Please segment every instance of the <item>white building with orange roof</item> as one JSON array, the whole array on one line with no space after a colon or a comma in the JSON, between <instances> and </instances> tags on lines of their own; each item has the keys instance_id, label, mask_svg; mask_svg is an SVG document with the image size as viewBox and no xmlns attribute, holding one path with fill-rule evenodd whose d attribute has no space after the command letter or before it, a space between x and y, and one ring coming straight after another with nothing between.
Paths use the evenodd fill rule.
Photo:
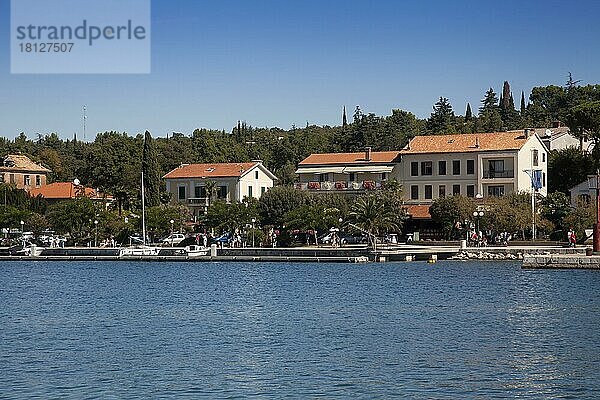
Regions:
<instances>
[{"instance_id":1,"label":"white building with orange roof","mask_svg":"<svg viewBox=\"0 0 600 400\"><path fill-rule=\"evenodd\" d=\"M532 174L539 194L545 196L547 192L547 176L548 150L538 135L526 130L518 132L508 132L444 135L420 136L413 138L401 152L402 164L400 180L403 184L405 201L408 205L429 204L438 198L453 195L482 198L493 196L500 196L514 192L532 192Z\"/></svg>"},{"instance_id":2,"label":"white building with orange roof","mask_svg":"<svg viewBox=\"0 0 600 400\"><path fill-rule=\"evenodd\" d=\"M375 152L368 148L364 152L352 153L332 153L312 154L299 163L296 173L300 179L296 185L298 189L314 192L334 192L348 194L357 194L382 187L383 183L394 178L399 180L400 162L400 151L393 151Z\"/></svg>"},{"instance_id":3,"label":"white building with orange roof","mask_svg":"<svg viewBox=\"0 0 600 400\"><path fill-rule=\"evenodd\" d=\"M163 176L166 183L166 190L172 194L173 201L185 204L196 216L204 213L210 202L209 195L210 185L214 185L216 194L212 195L218 200L229 202L240 202L246 197L258 199L268 190L273 187L277 178L259 160L247 163L218 163L196 164L183 164Z\"/></svg>"}]
</instances>

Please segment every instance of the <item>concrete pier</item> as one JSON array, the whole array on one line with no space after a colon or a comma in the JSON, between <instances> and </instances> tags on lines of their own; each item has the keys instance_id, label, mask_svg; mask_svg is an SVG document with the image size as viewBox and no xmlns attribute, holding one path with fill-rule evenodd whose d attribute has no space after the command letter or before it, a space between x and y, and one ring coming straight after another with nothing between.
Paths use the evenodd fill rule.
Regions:
<instances>
[{"instance_id":1,"label":"concrete pier","mask_svg":"<svg viewBox=\"0 0 600 400\"><path fill-rule=\"evenodd\" d=\"M600 255L587 256L584 254L532 254L525 254L523 260L523 268L526 269L600 269Z\"/></svg>"}]
</instances>

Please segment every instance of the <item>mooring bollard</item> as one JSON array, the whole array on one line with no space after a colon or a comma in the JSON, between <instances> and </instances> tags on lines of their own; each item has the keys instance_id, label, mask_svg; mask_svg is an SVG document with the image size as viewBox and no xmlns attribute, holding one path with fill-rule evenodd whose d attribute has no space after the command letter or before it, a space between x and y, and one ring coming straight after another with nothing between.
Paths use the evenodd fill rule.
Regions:
<instances>
[{"instance_id":1,"label":"mooring bollard","mask_svg":"<svg viewBox=\"0 0 600 400\"><path fill-rule=\"evenodd\" d=\"M217 245L215 244L211 244L210 251L210 253L211 257L217 257Z\"/></svg>"},{"instance_id":2,"label":"mooring bollard","mask_svg":"<svg viewBox=\"0 0 600 400\"><path fill-rule=\"evenodd\" d=\"M461 250L465 250L467 247L467 241L465 240L461 240L460 243L460 248Z\"/></svg>"}]
</instances>

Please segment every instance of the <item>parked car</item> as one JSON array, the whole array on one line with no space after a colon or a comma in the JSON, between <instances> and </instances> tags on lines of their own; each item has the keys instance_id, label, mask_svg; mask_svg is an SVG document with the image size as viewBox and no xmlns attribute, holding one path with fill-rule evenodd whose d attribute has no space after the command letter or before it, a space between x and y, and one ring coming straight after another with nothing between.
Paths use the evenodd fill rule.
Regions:
<instances>
[{"instance_id":1,"label":"parked car","mask_svg":"<svg viewBox=\"0 0 600 400\"><path fill-rule=\"evenodd\" d=\"M185 239L185 235L180 233L172 233L161 241L163 245L173 246L177 246L178 245Z\"/></svg>"},{"instance_id":2,"label":"parked car","mask_svg":"<svg viewBox=\"0 0 600 400\"><path fill-rule=\"evenodd\" d=\"M342 233L340 238L341 244L364 244L368 243L368 239L366 235L362 234L350 234Z\"/></svg>"},{"instance_id":3,"label":"parked car","mask_svg":"<svg viewBox=\"0 0 600 400\"><path fill-rule=\"evenodd\" d=\"M211 243L221 244L225 244L230 242L231 238L231 233L227 232L219 236L211 239Z\"/></svg>"}]
</instances>

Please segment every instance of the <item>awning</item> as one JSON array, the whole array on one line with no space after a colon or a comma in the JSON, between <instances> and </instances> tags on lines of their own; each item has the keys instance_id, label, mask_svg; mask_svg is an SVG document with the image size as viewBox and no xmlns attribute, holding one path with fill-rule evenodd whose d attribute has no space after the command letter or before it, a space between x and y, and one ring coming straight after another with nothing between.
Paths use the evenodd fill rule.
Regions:
<instances>
[{"instance_id":1,"label":"awning","mask_svg":"<svg viewBox=\"0 0 600 400\"><path fill-rule=\"evenodd\" d=\"M346 173L391 173L394 167L392 166L381 166L367 165L362 166L355 166L345 167L343 172Z\"/></svg>"},{"instance_id":2,"label":"awning","mask_svg":"<svg viewBox=\"0 0 600 400\"><path fill-rule=\"evenodd\" d=\"M343 165L338 167L300 167L296 172L296 174L316 174L337 173L343 173L344 169Z\"/></svg>"}]
</instances>

